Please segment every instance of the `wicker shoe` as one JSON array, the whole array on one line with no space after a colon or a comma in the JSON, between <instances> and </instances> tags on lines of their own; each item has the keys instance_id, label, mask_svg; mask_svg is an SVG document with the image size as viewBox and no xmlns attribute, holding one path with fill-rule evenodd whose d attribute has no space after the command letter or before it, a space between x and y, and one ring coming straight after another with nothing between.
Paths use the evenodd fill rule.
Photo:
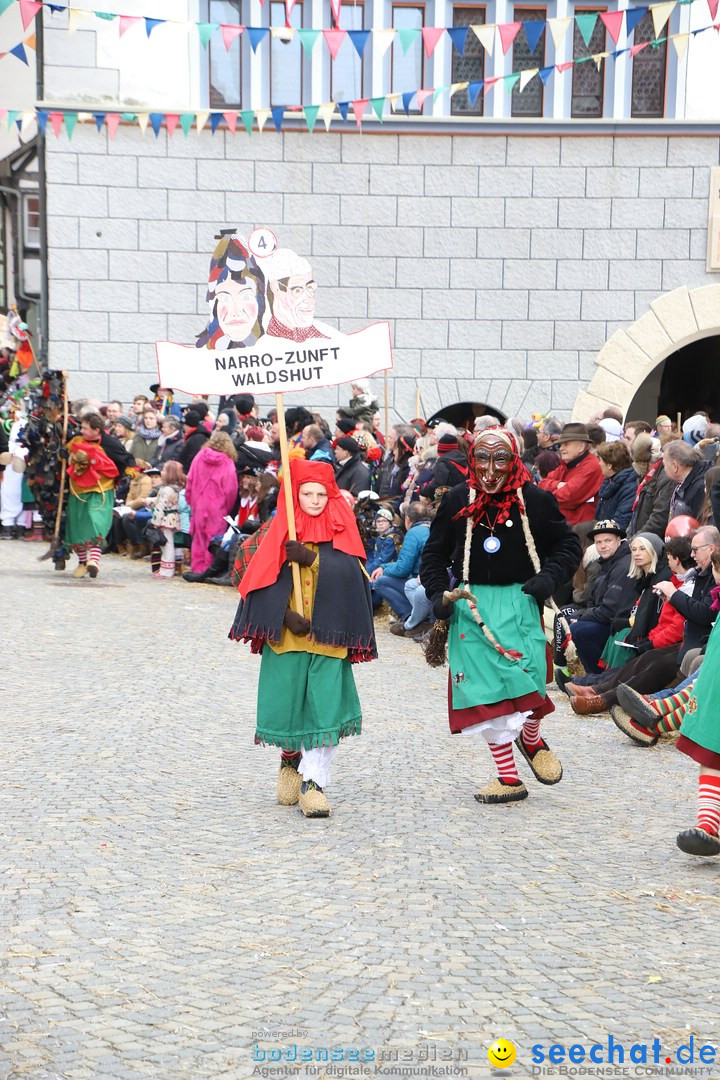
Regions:
<instances>
[{"instance_id":1,"label":"wicker shoe","mask_svg":"<svg viewBox=\"0 0 720 1080\"><path fill-rule=\"evenodd\" d=\"M313 782L302 782L299 798L299 805L301 810L305 817L316 818L321 818L328 817L331 812L330 805L322 789Z\"/></svg>"},{"instance_id":2,"label":"wicker shoe","mask_svg":"<svg viewBox=\"0 0 720 1080\"><path fill-rule=\"evenodd\" d=\"M628 685L621 683L617 689L617 696L620 704L632 717L637 723L646 728L654 727L660 718L660 714L653 708L647 696L641 694Z\"/></svg>"},{"instance_id":3,"label":"wicker shoe","mask_svg":"<svg viewBox=\"0 0 720 1080\"><path fill-rule=\"evenodd\" d=\"M694 827L678 834L676 841L679 848L684 852L698 856L714 856L720 854L720 838L698 827Z\"/></svg>"},{"instance_id":4,"label":"wicker shoe","mask_svg":"<svg viewBox=\"0 0 720 1080\"><path fill-rule=\"evenodd\" d=\"M613 720L617 727L629 738L637 744L648 747L653 746L658 742L659 736L651 731L641 726L619 705L615 705L610 708L610 713Z\"/></svg>"},{"instance_id":5,"label":"wicker shoe","mask_svg":"<svg viewBox=\"0 0 720 1080\"><path fill-rule=\"evenodd\" d=\"M521 731L515 743L539 782L546 785L555 785L562 779L563 773L562 765L557 757L543 740L541 745L532 750L525 745Z\"/></svg>"},{"instance_id":6,"label":"wicker shoe","mask_svg":"<svg viewBox=\"0 0 720 1080\"><path fill-rule=\"evenodd\" d=\"M79 563L73 572L72 575L73 578L82 578L86 576L88 572L87 565L86 563Z\"/></svg>"},{"instance_id":7,"label":"wicker shoe","mask_svg":"<svg viewBox=\"0 0 720 1080\"><path fill-rule=\"evenodd\" d=\"M87 572L89 577L93 579L97 577L99 572L99 563L93 560L88 560L87 567Z\"/></svg>"},{"instance_id":8,"label":"wicker shoe","mask_svg":"<svg viewBox=\"0 0 720 1080\"><path fill-rule=\"evenodd\" d=\"M281 805L290 806L298 803L302 779L297 770L300 760L300 753L292 758L282 758L277 780L277 802Z\"/></svg>"},{"instance_id":9,"label":"wicker shoe","mask_svg":"<svg viewBox=\"0 0 720 1080\"><path fill-rule=\"evenodd\" d=\"M492 804L508 803L521 801L527 798L529 794L524 784L520 781L516 783L507 783L496 777L489 785L474 796L475 800L481 803Z\"/></svg>"}]
</instances>

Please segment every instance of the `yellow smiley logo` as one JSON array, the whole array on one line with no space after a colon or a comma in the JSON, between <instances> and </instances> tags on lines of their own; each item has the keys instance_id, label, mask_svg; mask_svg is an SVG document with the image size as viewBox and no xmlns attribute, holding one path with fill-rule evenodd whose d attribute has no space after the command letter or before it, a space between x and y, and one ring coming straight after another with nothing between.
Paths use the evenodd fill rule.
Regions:
<instances>
[{"instance_id":1,"label":"yellow smiley logo","mask_svg":"<svg viewBox=\"0 0 720 1080\"><path fill-rule=\"evenodd\" d=\"M506 1068L512 1065L516 1057L516 1050L514 1045L510 1042L504 1039L498 1039L488 1048L488 1058L491 1065L498 1068Z\"/></svg>"}]
</instances>

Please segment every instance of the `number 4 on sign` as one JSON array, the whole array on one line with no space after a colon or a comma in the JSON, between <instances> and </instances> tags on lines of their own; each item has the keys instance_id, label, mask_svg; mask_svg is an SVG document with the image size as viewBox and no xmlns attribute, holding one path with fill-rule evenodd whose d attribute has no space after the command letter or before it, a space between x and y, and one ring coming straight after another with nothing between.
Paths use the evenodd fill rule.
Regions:
<instances>
[{"instance_id":1,"label":"number 4 on sign","mask_svg":"<svg viewBox=\"0 0 720 1080\"><path fill-rule=\"evenodd\" d=\"M264 228L253 230L248 240L248 246L251 252L257 259L261 259L274 253L279 245L276 237L272 231Z\"/></svg>"}]
</instances>

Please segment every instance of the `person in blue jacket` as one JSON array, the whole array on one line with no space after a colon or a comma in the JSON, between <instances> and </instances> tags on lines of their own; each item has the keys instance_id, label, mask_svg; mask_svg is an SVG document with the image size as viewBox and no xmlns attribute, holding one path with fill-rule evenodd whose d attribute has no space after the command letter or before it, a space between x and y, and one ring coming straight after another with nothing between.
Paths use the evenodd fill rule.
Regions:
<instances>
[{"instance_id":1,"label":"person in blue jacket","mask_svg":"<svg viewBox=\"0 0 720 1080\"><path fill-rule=\"evenodd\" d=\"M405 523L407 531L401 547L395 560L377 566L371 574L372 588L374 595L386 600L399 619L406 621L411 611L411 604L405 595L404 586L409 579L418 576L422 552L429 535L431 513L429 509L418 502L412 502L405 509Z\"/></svg>"},{"instance_id":2,"label":"person in blue jacket","mask_svg":"<svg viewBox=\"0 0 720 1080\"><path fill-rule=\"evenodd\" d=\"M615 441L601 444L597 447L596 453L605 478L597 497L596 520L614 520L623 531L627 531L637 493L640 477L632 466L630 452L626 443L621 441Z\"/></svg>"}]
</instances>

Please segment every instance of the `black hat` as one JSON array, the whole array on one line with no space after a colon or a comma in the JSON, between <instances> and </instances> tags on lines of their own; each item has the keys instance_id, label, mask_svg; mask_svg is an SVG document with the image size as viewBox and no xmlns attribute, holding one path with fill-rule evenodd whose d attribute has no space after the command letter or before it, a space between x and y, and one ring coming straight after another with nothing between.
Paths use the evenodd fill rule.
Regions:
<instances>
[{"instance_id":1,"label":"black hat","mask_svg":"<svg viewBox=\"0 0 720 1080\"><path fill-rule=\"evenodd\" d=\"M207 403L203 401L194 402L189 406L187 407L186 412L191 411L199 415L203 419L207 416L209 409Z\"/></svg>"},{"instance_id":2,"label":"black hat","mask_svg":"<svg viewBox=\"0 0 720 1080\"><path fill-rule=\"evenodd\" d=\"M253 395L249 394L239 394L234 397L233 402L235 409L242 418L250 415L255 405L255 400Z\"/></svg>"},{"instance_id":3,"label":"black hat","mask_svg":"<svg viewBox=\"0 0 720 1080\"><path fill-rule=\"evenodd\" d=\"M426 427L429 429L433 429L442 423L449 423L442 417L439 416L430 418L426 423Z\"/></svg>"},{"instance_id":4,"label":"black hat","mask_svg":"<svg viewBox=\"0 0 720 1080\"><path fill-rule=\"evenodd\" d=\"M363 450L358 443L352 438L346 435L336 440L335 446L343 449L352 454L359 453Z\"/></svg>"},{"instance_id":5,"label":"black hat","mask_svg":"<svg viewBox=\"0 0 720 1080\"><path fill-rule=\"evenodd\" d=\"M590 539L594 539L595 535L606 534L612 534L624 538L626 534L624 530L612 519L605 519L594 523L592 528L587 534Z\"/></svg>"},{"instance_id":6,"label":"black hat","mask_svg":"<svg viewBox=\"0 0 720 1080\"><path fill-rule=\"evenodd\" d=\"M185 410L183 417L183 424L193 427L198 427L203 421L204 417L202 413L198 411L193 407Z\"/></svg>"},{"instance_id":7,"label":"black hat","mask_svg":"<svg viewBox=\"0 0 720 1080\"><path fill-rule=\"evenodd\" d=\"M588 443L591 441L587 426L581 423L572 422L564 425L561 432L555 439L556 442L561 443L571 441L582 441Z\"/></svg>"},{"instance_id":8,"label":"black hat","mask_svg":"<svg viewBox=\"0 0 720 1080\"><path fill-rule=\"evenodd\" d=\"M450 434L444 434L438 441L438 448L444 448L448 450L458 447L458 442L457 437Z\"/></svg>"},{"instance_id":9,"label":"black hat","mask_svg":"<svg viewBox=\"0 0 720 1080\"><path fill-rule=\"evenodd\" d=\"M336 422L336 427L346 435L355 430L356 426L355 421L348 419L341 419Z\"/></svg>"}]
</instances>

